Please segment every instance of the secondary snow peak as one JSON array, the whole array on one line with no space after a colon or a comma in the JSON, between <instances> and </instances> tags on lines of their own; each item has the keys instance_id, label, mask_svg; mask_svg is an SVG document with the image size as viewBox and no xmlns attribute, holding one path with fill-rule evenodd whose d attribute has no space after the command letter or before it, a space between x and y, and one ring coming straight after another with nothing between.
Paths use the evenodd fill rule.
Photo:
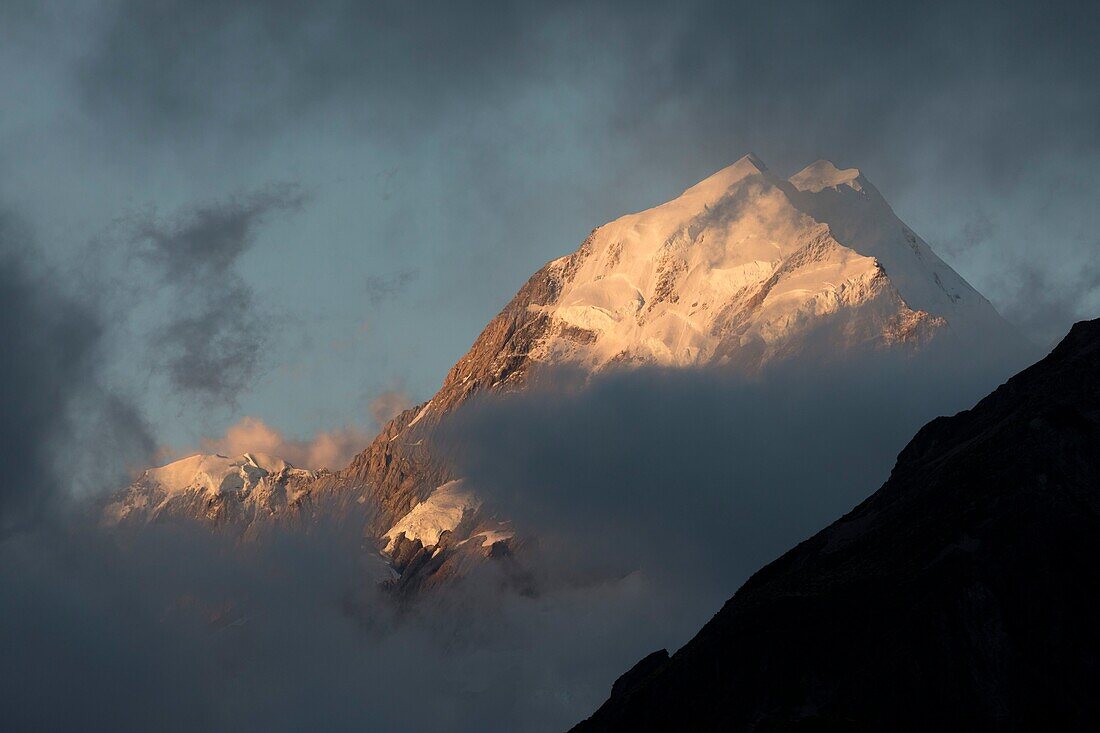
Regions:
<instances>
[{"instance_id":1,"label":"secondary snow peak","mask_svg":"<svg viewBox=\"0 0 1100 733\"><path fill-rule=\"evenodd\" d=\"M837 188L841 186L848 186L857 191L862 191L866 182L858 168L839 169L832 161L820 159L811 164L789 179L790 183L798 190L816 193L828 188Z\"/></svg>"}]
</instances>

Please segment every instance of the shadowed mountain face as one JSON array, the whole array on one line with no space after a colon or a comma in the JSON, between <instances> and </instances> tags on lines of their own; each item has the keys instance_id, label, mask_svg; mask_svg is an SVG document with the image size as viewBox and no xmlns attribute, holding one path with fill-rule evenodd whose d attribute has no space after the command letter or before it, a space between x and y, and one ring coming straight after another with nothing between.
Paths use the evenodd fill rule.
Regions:
<instances>
[{"instance_id":1,"label":"shadowed mountain face","mask_svg":"<svg viewBox=\"0 0 1100 733\"><path fill-rule=\"evenodd\" d=\"M1100 592L1100 370L1100 320L1079 323L1048 357L1016 376L970 410L928 423L902 452L887 483L852 512L755 574L696 636L670 659L664 651L648 656L615 683L610 700L574 731L842 729L896 730L975 729L1088 729L1100 716L1100 625L1095 621Z\"/></svg>"}]
</instances>

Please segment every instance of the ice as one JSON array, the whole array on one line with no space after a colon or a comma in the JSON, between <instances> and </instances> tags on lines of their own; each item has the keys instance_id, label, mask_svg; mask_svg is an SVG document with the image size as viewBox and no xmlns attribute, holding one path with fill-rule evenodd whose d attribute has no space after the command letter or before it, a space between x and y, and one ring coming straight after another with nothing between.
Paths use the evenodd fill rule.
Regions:
<instances>
[{"instance_id":1,"label":"ice","mask_svg":"<svg viewBox=\"0 0 1100 733\"><path fill-rule=\"evenodd\" d=\"M419 503L382 536L388 541L384 552L391 552L399 535L403 532L408 540L420 540L426 548L437 544L442 531L453 531L459 524L467 511L473 511L480 507L481 501L473 492L466 488L461 478L438 486L425 501Z\"/></svg>"}]
</instances>

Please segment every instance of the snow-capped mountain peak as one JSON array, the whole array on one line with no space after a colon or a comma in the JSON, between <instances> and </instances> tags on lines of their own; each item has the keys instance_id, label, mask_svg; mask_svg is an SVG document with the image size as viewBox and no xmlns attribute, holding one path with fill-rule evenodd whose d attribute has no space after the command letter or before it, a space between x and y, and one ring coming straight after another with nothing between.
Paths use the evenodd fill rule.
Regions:
<instances>
[{"instance_id":1,"label":"snow-capped mountain peak","mask_svg":"<svg viewBox=\"0 0 1100 733\"><path fill-rule=\"evenodd\" d=\"M790 183L798 190L816 193L826 188L836 189L840 186L847 186L858 192L862 190L864 182L860 170L856 168L839 169L829 160L821 159L811 164L789 179Z\"/></svg>"},{"instance_id":2,"label":"snow-capped mountain peak","mask_svg":"<svg viewBox=\"0 0 1100 733\"><path fill-rule=\"evenodd\" d=\"M543 272L560 294L547 302L532 303L529 308L545 315L539 340L529 352L533 364L573 364L597 371L610 363L637 362L683 365L717 362L752 369L799 352L801 339L830 322L843 322L830 341L838 354L857 346L918 345L949 331L1005 330L1004 324L989 304L906 227L857 168L839 169L829 161L817 161L786 181L776 176L755 156L749 155L712 175L669 202L598 227L575 254L552 262Z\"/></svg>"}]
</instances>

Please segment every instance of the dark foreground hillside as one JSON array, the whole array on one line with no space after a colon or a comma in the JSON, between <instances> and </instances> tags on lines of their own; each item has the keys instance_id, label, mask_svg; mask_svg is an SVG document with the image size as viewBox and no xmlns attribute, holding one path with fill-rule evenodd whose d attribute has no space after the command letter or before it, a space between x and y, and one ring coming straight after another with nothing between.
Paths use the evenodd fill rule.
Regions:
<instances>
[{"instance_id":1,"label":"dark foreground hillside","mask_svg":"<svg viewBox=\"0 0 1100 733\"><path fill-rule=\"evenodd\" d=\"M574 731L902 729L1090 729L1100 723L1100 320L1079 323L1049 356L1007 382L969 411L928 423L902 452L888 482L852 512L755 574L689 644L670 657L662 651L649 656L616 682L609 700Z\"/></svg>"}]
</instances>

